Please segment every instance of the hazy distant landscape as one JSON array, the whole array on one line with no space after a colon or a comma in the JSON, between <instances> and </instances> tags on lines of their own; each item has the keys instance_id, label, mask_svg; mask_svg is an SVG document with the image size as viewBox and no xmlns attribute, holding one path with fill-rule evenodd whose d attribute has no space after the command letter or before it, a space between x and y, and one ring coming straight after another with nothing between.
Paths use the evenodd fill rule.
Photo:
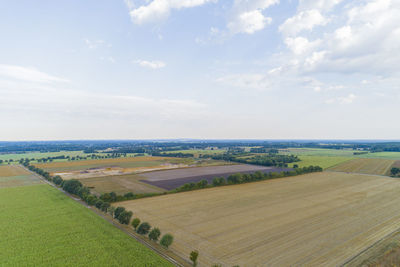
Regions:
<instances>
[{"instance_id":1,"label":"hazy distant landscape","mask_svg":"<svg viewBox=\"0 0 400 267\"><path fill-rule=\"evenodd\" d=\"M2 263L20 265L27 260L39 264L53 264L67 256L69 264L130 265L167 265L190 266L190 253L196 250L199 254L198 263L202 266L222 265L257 266L263 265L282 266L304 265L319 266L355 265L359 264L378 265L396 261L400 251L400 242L397 238L400 230L399 192L400 188L400 142L384 142L322 141L318 142L246 141L237 140L223 141L104 141L4 142L0 143L0 195L2 199L3 229L8 229L2 245L7 254ZM41 227L41 217L45 212L51 227ZM161 238L167 233L173 237L172 243L165 245ZM77 248L90 244L90 248L81 254ZM45 235L48 242L35 245ZM13 235L12 251L6 250ZM133 224L135 217L141 221L137 225Z\"/></svg>"},{"instance_id":2,"label":"hazy distant landscape","mask_svg":"<svg viewBox=\"0 0 400 267\"><path fill-rule=\"evenodd\" d=\"M0 23L0 266L112 266L157 267L164 266L197 267L283 267L301 266L392 267L400 264L400 0L103 0L69 1L1 1Z\"/></svg>"}]
</instances>

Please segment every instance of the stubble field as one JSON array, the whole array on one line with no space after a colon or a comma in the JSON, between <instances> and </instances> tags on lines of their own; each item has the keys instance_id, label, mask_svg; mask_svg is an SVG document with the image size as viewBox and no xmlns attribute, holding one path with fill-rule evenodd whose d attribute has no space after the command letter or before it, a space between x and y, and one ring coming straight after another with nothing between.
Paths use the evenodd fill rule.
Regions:
<instances>
[{"instance_id":1,"label":"stubble field","mask_svg":"<svg viewBox=\"0 0 400 267\"><path fill-rule=\"evenodd\" d=\"M320 266L336 266L344 263L362 250L400 227L400 181L396 179L357 174L324 172L274 180L188 192L123 202L119 204L133 211L134 215L159 227L164 231L174 233L175 241L171 248L175 252L185 258L195 248L200 252L200 263L206 266L218 263L228 266L237 264L241 266L284 266L297 265Z\"/></svg>"},{"instance_id":2,"label":"stubble field","mask_svg":"<svg viewBox=\"0 0 400 267\"><path fill-rule=\"evenodd\" d=\"M363 159L356 159L349 161L343 163L330 168L328 169L334 171L347 172L367 174L382 175L388 175L391 167L395 161L386 159L374 159L367 158Z\"/></svg>"},{"instance_id":3,"label":"stubble field","mask_svg":"<svg viewBox=\"0 0 400 267\"><path fill-rule=\"evenodd\" d=\"M0 188L9 187L22 186L29 185L38 184L42 183L40 179L35 175L34 175L28 171L17 165L2 165L4 166L0 166Z\"/></svg>"}]
</instances>

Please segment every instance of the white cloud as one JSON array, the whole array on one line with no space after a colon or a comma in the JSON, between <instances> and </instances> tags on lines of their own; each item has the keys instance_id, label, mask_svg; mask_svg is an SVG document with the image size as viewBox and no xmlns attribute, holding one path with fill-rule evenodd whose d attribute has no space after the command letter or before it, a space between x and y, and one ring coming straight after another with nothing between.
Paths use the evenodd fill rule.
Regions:
<instances>
[{"instance_id":1,"label":"white cloud","mask_svg":"<svg viewBox=\"0 0 400 267\"><path fill-rule=\"evenodd\" d=\"M298 9L301 10L317 9L323 11L328 11L343 1L344 0L300 0Z\"/></svg>"},{"instance_id":2,"label":"white cloud","mask_svg":"<svg viewBox=\"0 0 400 267\"><path fill-rule=\"evenodd\" d=\"M285 39L285 43L290 50L295 54L300 55L309 51L315 47L317 47L319 45L320 41L319 39L312 42L311 42L306 38L302 37L298 37L292 38L289 37Z\"/></svg>"},{"instance_id":3,"label":"white cloud","mask_svg":"<svg viewBox=\"0 0 400 267\"><path fill-rule=\"evenodd\" d=\"M260 10L252 10L254 11L246 12L242 13L237 16L234 21L229 22L227 26L229 30L233 33L243 33L252 34L257 31L262 30L266 25L271 23L272 19L269 17L265 17Z\"/></svg>"},{"instance_id":4,"label":"white cloud","mask_svg":"<svg viewBox=\"0 0 400 267\"><path fill-rule=\"evenodd\" d=\"M289 36L294 36L301 32L304 30L312 31L315 26L321 25L325 25L328 23L328 19L323 16L319 11L315 9L310 10L302 11L290 18L285 21L279 28L280 31L284 33L284 35Z\"/></svg>"},{"instance_id":5,"label":"white cloud","mask_svg":"<svg viewBox=\"0 0 400 267\"><path fill-rule=\"evenodd\" d=\"M137 8L128 1L127 5L130 10L130 14L132 21L136 24L152 23L157 21L162 20L168 17L172 9L177 9L190 8L203 5L210 2L216 2L216 0L152 0L149 4L141 6Z\"/></svg>"},{"instance_id":6,"label":"white cloud","mask_svg":"<svg viewBox=\"0 0 400 267\"><path fill-rule=\"evenodd\" d=\"M11 65L0 64L0 77L2 76L6 78L10 78L24 81L33 82L45 83L62 82L68 82L68 80L54 76L48 74L37 70L33 68L28 68L19 66Z\"/></svg>"},{"instance_id":7,"label":"white cloud","mask_svg":"<svg viewBox=\"0 0 400 267\"><path fill-rule=\"evenodd\" d=\"M234 34L241 33L252 34L265 28L265 26L272 22L272 18L264 15L263 11L271 6L279 3L279 0L235 0L234 4L231 11L232 15L230 20L227 25L230 32Z\"/></svg>"},{"instance_id":8,"label":"white cloud","mask_svg":"<svg viewBox=\"0 0 400 267\"><path fill-rule=\"evenodd\" d=\"M166 63L162 61L154 61L140 60L136 60L133 62L141 66L146 68L157 69L164 68L166 65Z\"/></svg>"},{"instance_id":9,"label":"white cloud","mask_svg":"<svg viewBox=\"0 0 400 267\"><path fill-rule=\"evenodd\" d=\"M334 25L328 25L326 19L306 20L296 19L302 18L305 13L313 11L316 9L298 11L296 15L288 20L280 27L286 46L294 55L284 55L282 60L286 62L291 61L297 63L292 66L301 72L357 73L366 73L378 75L386 75L400 71L400 56L398 52L400 48L400 2L388 0L365 0L341 7L334 15L335 19ZM315 25L319 25L318 31L309 32L305 29L311 30Z\"/></svg>"}]
</instances>

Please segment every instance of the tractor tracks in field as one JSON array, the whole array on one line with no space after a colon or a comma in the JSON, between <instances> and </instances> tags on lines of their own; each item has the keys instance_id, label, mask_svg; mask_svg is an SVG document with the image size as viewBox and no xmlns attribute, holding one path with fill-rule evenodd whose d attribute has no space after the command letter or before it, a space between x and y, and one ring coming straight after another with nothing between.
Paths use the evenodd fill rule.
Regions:
<instances>
[{"instance_id":1,"label":"tractor tracks in field","mask_svg":"<svg viewBox=\"0 0 400 267\"><path fill-rule=\"evenodd\" d=\"M63 193L70 198L74 200L82 205L87 208L91 210L108 222L139 242L158 254L163 258L171 263L176 266L183 267L191 266L191 264L186 260L176 255L175 253L173 257L166 254L159 248L158 248L146 240L136 235L131 230L130 232L127 228L116 222L110 217L91 207L85 202L79 198L75 197L62 189L62 188L58 187L52 183L48 181L42 176L30 170L22 165L18 164L19 167L29 172L33 175L37 177L42 181Z\"/></svg>"}]
</instances>

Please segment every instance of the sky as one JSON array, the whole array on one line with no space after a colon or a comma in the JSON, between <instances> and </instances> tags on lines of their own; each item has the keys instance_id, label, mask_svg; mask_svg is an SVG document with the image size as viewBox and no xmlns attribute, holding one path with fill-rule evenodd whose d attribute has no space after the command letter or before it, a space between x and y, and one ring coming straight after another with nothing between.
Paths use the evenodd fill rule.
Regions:
<instances>
[{"instance_id":1,"label":"sky","mask_svg":"<svg viewBox=\"0 0 400 267\"><path fill-rule=\"evenodd\" d=\"M0 140L141 139L189 138L208 139L400 139L400 0L285 0L124 0L14 1L0 0Z\"/></svg>"}]
</instances>

